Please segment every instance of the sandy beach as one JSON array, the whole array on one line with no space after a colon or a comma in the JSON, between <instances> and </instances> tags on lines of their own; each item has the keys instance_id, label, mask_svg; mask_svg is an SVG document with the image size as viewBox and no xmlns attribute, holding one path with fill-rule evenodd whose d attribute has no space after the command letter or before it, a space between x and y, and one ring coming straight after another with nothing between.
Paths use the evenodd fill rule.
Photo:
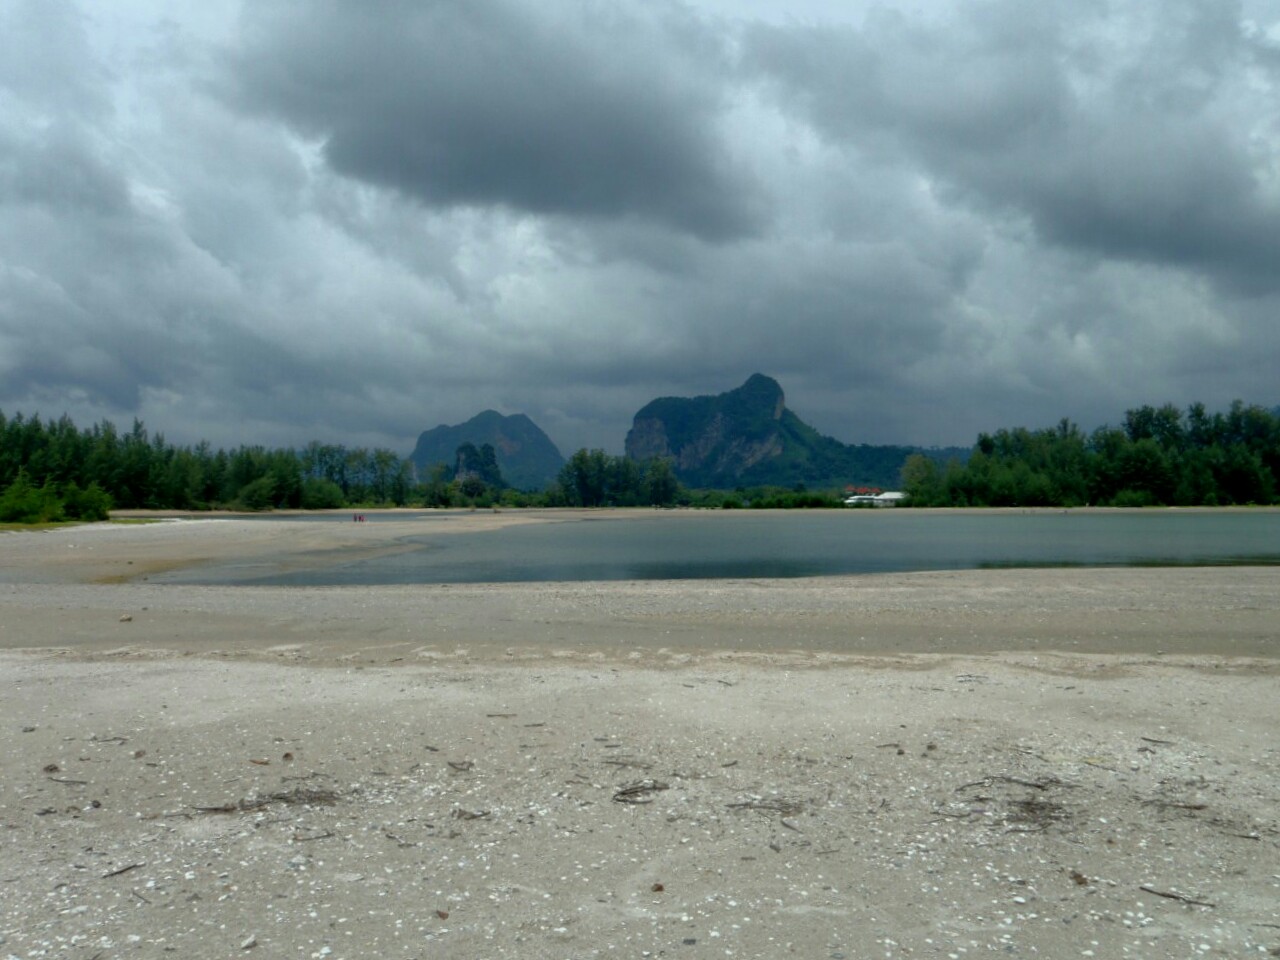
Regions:
<instances>
[{"instance_id":1,"label":"sandy beach","mask_svg":"<svg viewBox=\"0 0 1280 960\"><path fill-rule=\"evenodd\" d=\"M363 524L203 521L0 534L0 827L0 957L581 958L1093 956L1158 958L1280 956L1280 568L1002 570L778 580L290 588L165 585L164 572L202 565L307 566L400 550L420 520ZM439 536L566 516L516 513L442 516L429 524Z\"/></svg>"}]
</instances>

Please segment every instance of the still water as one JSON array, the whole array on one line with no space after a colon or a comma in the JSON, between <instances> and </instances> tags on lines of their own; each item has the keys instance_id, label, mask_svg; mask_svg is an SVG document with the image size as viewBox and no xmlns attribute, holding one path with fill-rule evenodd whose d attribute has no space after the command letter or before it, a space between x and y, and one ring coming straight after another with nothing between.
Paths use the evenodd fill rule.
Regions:
<instances>
[{"instance_id":1,"label":"still water","mask_svg":"<svg viewBox=\"0 0 1280 960\"><path fill-rule=\"evenodd\" d=\"M463 534L433 535L426 521L422 534L408 537L408 552L349 563L264 576L215 578L267 585L341 585L647 579L762 578L999 567L1280 564L1280 511L1208 512L1153 511L1105 513L940 513L905 510L847 510L766 512L638 512L619 518L585 516L568 520Z\"/></svg>"}]
</instances>

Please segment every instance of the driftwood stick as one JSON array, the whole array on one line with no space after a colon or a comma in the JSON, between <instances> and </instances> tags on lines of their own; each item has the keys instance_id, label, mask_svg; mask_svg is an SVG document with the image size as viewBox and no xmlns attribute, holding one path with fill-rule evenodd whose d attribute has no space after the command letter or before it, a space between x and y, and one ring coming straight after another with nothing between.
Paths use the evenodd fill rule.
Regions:
<instances>
[{"instance_id":1,"label":"driftwood stick","mask_svg":"<svg viewBox=\"0 0 1280 960\"><path fill-rule=\"evenodd\" d=\"M994 783L1004 783L1022 786L1032 789L1043 791L1047 790L1050 786L1069 786L1053 776L1041 781L1031 781L1003 775L992 775L977 781L964 784L956 788L954 792L961 792L978 786L988 786Z\"/></svg>"},{"instance_id":2,"label":"driftwood stick","mask_svg":"<svg viewBox=\"0 0 1280 960\"><path fill-rule=\"evenodd\" d=\"M621 787L612 797L614 802L641 805L653 802L652 793L669 789L669 785L664 782L651 779L644 779Z\"/></svg>"},{"instance_id":3,"label":"driftwood stick","mask_svg":"<svg viewBox=\"0 0 1280 960\"><path fill-rule=\"evenodd\" d=\"M120 875L135 869L145 866L145 863L133 863L101 875L103 879Z\"/></svg>"},{"instance_id":4,"label":"driftwood stick","mask_svg":"<svg viewBox=\"0 0 1280 960\"><path fill-rule=\"evenodd\" d=\"M1215 904L1185 896L1174 892L1162 891L1146 885L1141 885L1139 889L1146 892L1165 898L1174 900L1192 905L1214 908Z\"/></svg>"}]
</instances>

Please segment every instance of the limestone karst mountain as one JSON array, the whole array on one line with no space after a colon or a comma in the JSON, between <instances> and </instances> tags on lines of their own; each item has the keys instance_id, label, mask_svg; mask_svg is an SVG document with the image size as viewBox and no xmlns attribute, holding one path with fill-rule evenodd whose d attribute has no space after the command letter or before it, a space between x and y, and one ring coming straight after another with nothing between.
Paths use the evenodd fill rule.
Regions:
<instances>
[{"instance_id":1,"label":"limestone karst mountain","mask_svg":"<svg viewBox=\"0 0 1280 960\"><path fill-rule=\"evenodd\" d=\"M506 416L487 409L464 423L451 426L442 424L421 434L410 458L422 475L438 464L455 465L457 448L467 442L479 447L487 443L493 446L503 479L514 488L531 490L542 489L554 480L565 461L555 445L531 419L522 413Z\"/></svg>"},{"instance_id":2,"label":"limestone karst mountain","mask_svg":"<svg viewBox=\"0 0 1280 960\"><path fill-rule=\"evenodd\" d=\"M690 486L728 488L761 484L824 486L841 485L896 486L900 483L899 471L906 457L920 449L907 446L848 445L819 433L786 407L784 392L776 380L756 372L739 387L720 394L688 398L664 397L649 402L636 415L626 439L626 454L633 458L670 457L680 481Z\"/></svg>"}]
</instances>

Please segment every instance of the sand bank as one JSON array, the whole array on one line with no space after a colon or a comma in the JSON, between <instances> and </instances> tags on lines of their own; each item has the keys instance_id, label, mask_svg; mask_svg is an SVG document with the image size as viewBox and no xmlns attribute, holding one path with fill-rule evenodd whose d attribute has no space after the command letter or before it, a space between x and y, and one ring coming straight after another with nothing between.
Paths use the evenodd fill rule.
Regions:
<instances>
[{"instance_id":1,"label":"sand bank","mask_svg":"<svg viewBox=\"0 0 1280 960\"><path fill-rule=\"evenodd\" d=\"M1279 570L1256 569L992 571L817 580L312 589L167 587L142 579L167 565L297 552L301 564L336 548L396 549L394 524L306 525L246 523L100 528L0 536L0 817L6 848L0 872L0 956L523 957L957 957L987 954L1118 957L1259 956L1280 945Z\"/></svg>"}]
</instances>

